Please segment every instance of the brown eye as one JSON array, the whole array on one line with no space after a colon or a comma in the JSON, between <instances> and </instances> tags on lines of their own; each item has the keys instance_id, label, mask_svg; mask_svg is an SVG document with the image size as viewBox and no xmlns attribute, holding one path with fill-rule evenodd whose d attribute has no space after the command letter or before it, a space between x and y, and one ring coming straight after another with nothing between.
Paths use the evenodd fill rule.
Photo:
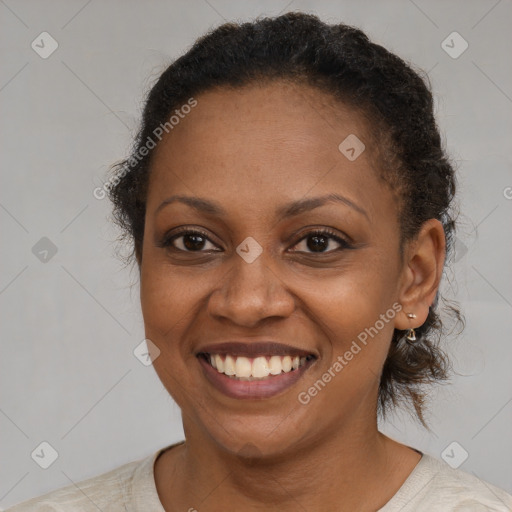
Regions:
<instances>
[{"instance_id":1,"label":"brown eye","mask_svg":"<svg viewBox=\"0 0 512 512\"><path fill-rule=\"evenodd\" d=\"M186 230L172 235L165 238L161 245L163 247L169 247L176 250L187 252L196 252L217 251L218 249L203 232L195 230Z\"/></svg>"},{"instance_id":2,"label":"brown eye","mask_svg":"<svg viewBox=\"0 0 512 512\"><path fill-rule=\"evenodd\" d=\"M324 254L333 252L337 250L349 248L349 244L347 241L328 230L321 230L308 233L294 247L298 247L302 245L303 249L295 250L293 252L307 252ZM332 248L333 243L339 246Z\"/></svg>"}]
</instances>

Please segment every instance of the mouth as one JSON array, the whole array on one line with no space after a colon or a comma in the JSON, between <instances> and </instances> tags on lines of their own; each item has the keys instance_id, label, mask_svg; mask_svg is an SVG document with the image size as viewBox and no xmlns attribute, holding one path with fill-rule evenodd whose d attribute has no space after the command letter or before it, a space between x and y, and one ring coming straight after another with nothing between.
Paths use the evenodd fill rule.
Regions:
<instances>
[{"instance_id":1,"label":"mouth","mask_svg":"<svg viewBox=\"0 0 512 512\"><path fill-rule=\"evenodd\" d=\"M311 354L305 357L293 356L261 356L254 358L248 358L243 356L200 353L199 357L203 357L208 363L220 373L237 380L247 381L264 380L271 377L294 371L304 366L308 362L315 358Z\"/></svg>"},{"instance_id":2,"label":"mouth","mask_svg":"<svg viewBox=\"0 0 512 512\"><path fill-rule=\"evenodd\" d=\"M253 343L249 344L231 343L207 347L196 354L208 381L224 394L233 398L250 398L255 399L268 398L283 392L295 383L318 358L315 354L284 345L272 343Z\"/></svg>"}]
</instances>

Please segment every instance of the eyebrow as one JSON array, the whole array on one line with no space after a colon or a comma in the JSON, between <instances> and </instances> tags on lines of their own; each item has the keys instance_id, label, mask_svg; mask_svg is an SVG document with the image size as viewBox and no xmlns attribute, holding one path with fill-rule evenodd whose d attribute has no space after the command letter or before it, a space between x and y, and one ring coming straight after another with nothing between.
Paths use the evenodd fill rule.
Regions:
<instances>
[{"instance_id":1,"label":"eyebrow","mask_svg":"<svg viewBox=\"0 0 512 512\"><path fill-rule=\"evenodd\" d=\"M276 212L276 216L280 220L307 212L331 202L336 202L344 204L363 215L369 220L369 216L365 210L347 198L339 194L332 193L322 196L298 200L279 207ZM207 199L198 197L179 195L173 195L162 202L155 211L155 216L166 206L173 203L178 202L185 204L193 208L199 212L211 215L226 216L227 214L226 210L217 203Z\"/></svg>"}]
</instances>

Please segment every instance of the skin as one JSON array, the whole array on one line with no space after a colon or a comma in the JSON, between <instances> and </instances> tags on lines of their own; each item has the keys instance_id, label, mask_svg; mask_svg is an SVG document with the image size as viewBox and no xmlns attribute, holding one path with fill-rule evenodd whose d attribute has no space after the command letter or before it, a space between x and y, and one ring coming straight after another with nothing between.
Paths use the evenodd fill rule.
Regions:
<instances>
[{"instance_id":1,"label":"skin","mask_svg":"<svg viewBox=\"0 0 512 512\"><path fill-rule=\"evenodd\" d=\"M394 495L421 458L418 452L381 434L377 428L377 403L379 379L394 330L422 326L439 285L446 252L443 226L434 218L424 224L417 238L406 246L400 259L396 197L380 178L365 121L356 112L310 86L273 82L234 90L216 89L197 96L198 105L164 138L155 151L148 191L143 253L138 253L141 281L141 299L146 335L162 351L153 363L157 374L182 411L186 443L163 453L155 463L155 479L159 497L166 511L197 509L201 512L236 508L240 510L329 511L378 510ZM297 383L277 396L261 400L239 400L222 395L205 378L194 351L209 343L271 339L316 353L317 360ZM315 383L348 348L361 332L371 326L397 302L404 308L305 406L296 397ZM336 192L366 211L361 213L347 204L332 202L289 218L279 219L275 211L286 203ZM208 237L200 251L185 251L183 236L174 240L174 247L162 247L161 240L181 226L202 229ZM157 209L171 195L195 196L217 202L225 211L224 215L202 213L178 201ZM307 232L326 227L353 244L349 250L328 237L322 253L308 248ZM356 134L368 147L355 161L349 161L337 147L350 134ZM264 250L254 262L248 263L235 252L238 245L250 235ZM407 311L417 314L413 321L406 316Z\"/></svg>"}]
</instances>

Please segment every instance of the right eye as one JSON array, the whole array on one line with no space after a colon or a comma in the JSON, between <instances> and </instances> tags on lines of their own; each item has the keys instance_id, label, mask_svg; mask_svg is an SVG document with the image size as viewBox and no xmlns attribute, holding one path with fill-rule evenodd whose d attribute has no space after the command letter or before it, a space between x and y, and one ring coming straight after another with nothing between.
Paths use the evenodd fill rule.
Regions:
<instances>
[{"instance_id":1,"label":"right eye","mask_svg":"<svg viewBox=\"0 0 512 512\"><path fill-rule=\"evenodd\" d=\"M211 242L206 234L202 231L189 229L184 229L180 231L164 238L160 245L163 247L185 252L213 252L211 251L219 252L219 249ZM208 243L213 247L205 250L204 248Z\"/></svg>"}]
</instances>

